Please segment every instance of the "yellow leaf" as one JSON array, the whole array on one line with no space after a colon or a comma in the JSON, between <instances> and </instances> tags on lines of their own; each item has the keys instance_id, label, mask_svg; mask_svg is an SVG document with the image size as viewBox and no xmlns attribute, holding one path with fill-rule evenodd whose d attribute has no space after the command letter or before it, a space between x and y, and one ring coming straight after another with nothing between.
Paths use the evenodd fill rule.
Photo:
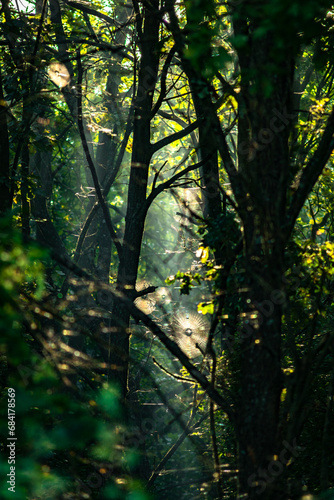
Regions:
<instances>
[{"instance_id":1,"label":"yellow leaf","mask_svg":"<svg viewBox=\"0 0 334 500\"><path fill-rule=\"evenodd\" d=\"M202 247L201 261L203 264L208 260L209 256L209 247Z\"/></svg>"}]
</instances>

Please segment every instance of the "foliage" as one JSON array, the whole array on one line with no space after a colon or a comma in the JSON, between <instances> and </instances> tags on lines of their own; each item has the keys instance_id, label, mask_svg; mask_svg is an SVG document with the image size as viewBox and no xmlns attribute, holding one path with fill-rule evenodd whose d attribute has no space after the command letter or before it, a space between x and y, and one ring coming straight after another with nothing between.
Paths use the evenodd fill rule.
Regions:
<instances>
[{"instance_id":1,"label":"foliage","mask_svg":"<svg viewBox=\"0 0 334 500\"><path fill-rule=\"evenodd\" d=\"M20 499L31 498L64 498L70 493L78 496L86 494L91 498L105 498L112 494L114 498L148 498L142 490L142 486L131 479L131 471L140 458L130 449L122 450L120 443L127 430L123 423L119 392L115 386L104 382L95 385L93 377L88 385L83 378L79 383L84 390L73 390L64 373L71 373L71 366L59 363L52 355L52 349L46 357L49 340L52 336L52 330L41 332L40 327L42 317L48 314L34 305L34 311L39 313L39 321L29 313L30 306L46 297L44 267L48 260L48 253L35 245L23 244L19 232L8 225L9 220L1 219L1 299L2 305L1 328L1 361L2 399L7 402L7 388L15 388L15 414L14 421L16 453L13 463L16 471L15 497ZM1 433L4 438L0 466L3 476L7 477L9 469L7 442L8 428L7 407L3 404L1 414ZM2 498L11 498L14 493L4 486Z\"/></svg>"},{"instance_id":2,"label":"foliage","mask_svg":"<svg viewBox=\"0 0 334 500\"><path fill-rule=\"evenodd\" d=\"M331 497L334 482L333 457L333 241L333 132L333 13L330 1L175 1L102 2L25 2L2 2L0 37L0 209L1 391L5 400L9 386L15 389L17 437L16 498L43 499L118 498L142 500L154 494L157 498L259 498L266 500ZM7 475L6 446L2 447L1 471ZM6 437L6 414L1 418L1 432ZM4 489L4 499L13 495Z\"/></svg>"}]
</instances>

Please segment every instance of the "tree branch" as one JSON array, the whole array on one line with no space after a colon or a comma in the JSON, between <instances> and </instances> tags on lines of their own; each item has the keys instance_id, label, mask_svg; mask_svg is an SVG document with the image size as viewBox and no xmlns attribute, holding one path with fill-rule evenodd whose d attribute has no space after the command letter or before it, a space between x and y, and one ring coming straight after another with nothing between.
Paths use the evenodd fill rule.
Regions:
<instances>
[{"instance_id":1,"label":"tree branch","mask_svg":"<svg viewBox=\"0 0 334 500\"><path fill-rule=\"evenodd\" d=\"M83 278L95 285L97 289L103 290L110 294L115 300L120 302L125 306L136 321L140 321L149 329L181 363L185 367L189 373L199 384L212 400L228 415L233 423L235 420L235 411L231 402L223 397L212 385L205 375L199 371L197 367L193 365L188 357L178 346L174 341L170 339L150 317L138 309L133 302L129 299L119 290L114 290L107 284L95 278L75 263L64 256L60 255L52 250L51 257L62 266L64 266L79 277Z\"/></svg>"},{"instance_id":2,"label":"tree branch","mask_svg":"<svg viewBox=\"0 0 334 500\"><path fill-rule=\"evenodd\" d=\"M244 205L246 194L242 181L230 154L226 139L225 134L222 130L219 119L217 115L215 106L212 101L206 112L209 113L209 120L213 125L214 130L212 132L214 135L217 150L218 150L229 178L234 194L239 205ZM199 77L193 70L184 56L184 46L185 48L184 34L180 28L176 13L175 13L173 0L169 0L166 3L166 9L169 15L170 23L168 27L173 35L177 51L181 59L185 72L190 80L192 74L194 78Z\"/></svg>"},{"instance_id":3,"label":"tree branch","mask_svg":"<svg viewBox=\"0 0 334 500\"><path fill-rule=\"evenodd\" d=\"M199 123L197 119L196 121L191 124L187 127L182 130L162 139L159 141L153 144L151 144L151 153L152 155L157 151L166 146L184 137L189 134L197 128Z\"/></svg>"},{"instance_id":4,"label":"tree branch","mask_svg":"<svg viewBox=\"0 0 334 500\"><path fill-rule=\"evenodd\" d=\"M166 81L168 70L168 69L175 54L176 50L176 46L174 45L169 52L163 67L161 75L161 79L160 94L157 101L154 106L152 112L152 116L153 118L158 111L166 95Z\"/></svg>"},{"instance_id":5,"label":"tree branch","mask_svg":"<svg viewBox=\"0 0 334 500\"><path fill-rule=\"evenodd\" d=\"M287 214L286 231L287 238L291 232L295 222L308 196L322 172L323 169L326 165L334 148L334 107L333 107L321 139L317 149L303 171L297 191L293 195L292 201Z\"/></svg>"},{"instance_id":6,"label":"tree branch","mask_svg":"<svg viewBox=\"0 0 334 500\"><path fill-rule=\"evenodd\" d=\"M200 419L192 426L190 426L191 422L193 419L193 413L191 416L183 432L172 446L167 452L155 469L152 473L146 485L149 489L152 485L167 462L177 450L183 442L187 436L188 436L198 428L207 417L209 415L207 414L202 415Z\"/></svg>"},{"instance_id":7,"label":"tree branch","mask_svg":"<svg viewBox=\"0 0 334 500\"><path fill-rule=\"evenodd\" d=\"M134 291L133 296L135 299L146 295L152 293L154 293L157 288L160 288L157 286L150 286L144 289L139 291L135 290Z\"/></svg>"},{"instance_id":8,"label":"tree branch","mask_svg":"<svg viewBox=\"0 0 334 500\"><path fill-rule=\"evenodd\" d=\"M115 165L112 171L107 177L103 191L104 198L107 196L112 185L120 168L128 140L132 131L133 125L132 115L133 113L134 105L135 91L134 93L128 115L127 123L124 136L121 144L120 149L115 162ZM86 219L77 243L74 256L74 260L77 261L80 255L81 250L84 239L89 227L97 212L99 206L99 202L97 202L92 208Z\"/></svg>"},{"instance_id":9,"label":"tree branch","mask_svg":"<svg viewBox=\"0 0 334 500\"><path fill-rule=\"evenodd\" d=\"M163 191L171 187L174 182L175 182L189 172L198 168L202 166L209 159L207 157L197 163L189 166L182 170L166 181L160 184L152 190L149 196L147 197L144 208L147 211L149 207L157 196Z\"/></svg>"},{"instance_id":10,"label":"tree branch","mask_svg":"<svg viewBox=\"0 0 334 500\"><path fill-rule=\"evenodd\" d=\"M109 16L89 7L79 2L68 0L64 0L64 4L65 3L69 6L79 10L86 13L94 16L104 20L105 21L109 24L115 25L115 21L110 17Z\"/></svg>"}]
</instances>

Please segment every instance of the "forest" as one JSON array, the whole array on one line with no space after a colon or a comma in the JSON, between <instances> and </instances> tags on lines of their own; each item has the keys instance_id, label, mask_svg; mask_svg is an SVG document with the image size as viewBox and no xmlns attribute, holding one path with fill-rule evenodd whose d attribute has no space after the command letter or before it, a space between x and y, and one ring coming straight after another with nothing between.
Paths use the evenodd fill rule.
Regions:
<instances>
[{"instance_id":1,"label":"forest","mask_svg":"<svg viewBox=\"0 0 334 500\"><path fill-rule=\"evenodd\" d=\"M334 329L334 191L334 5L328 0L1 0L0 7L0 285L1 498L5 500L327 500L334 499Z\"/></svg>"}]
</instances>

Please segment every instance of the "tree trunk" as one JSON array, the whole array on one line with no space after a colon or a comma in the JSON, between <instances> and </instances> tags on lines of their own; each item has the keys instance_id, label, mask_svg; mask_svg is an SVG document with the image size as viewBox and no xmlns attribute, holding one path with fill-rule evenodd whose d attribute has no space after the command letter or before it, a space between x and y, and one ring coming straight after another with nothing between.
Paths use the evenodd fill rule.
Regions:
<instances>
[{"instance_id":1,"label":"tree trunk","mask_svg":"<svg viewBox=\"0 0 334 500\"><path fill-rule=\"evenodd\" d=\"M167 0L166 5L170 18L170 27L175 41L176 49L181 59L182 68L187 76L198 121L199 143L199 155L201 160L206 160L204 165L200 169L202 192L202 209L204 218L210 218L215 219L221 212L221 205L217 145L218 128L220 128L219 119L214 109L210 93L211 89L207 80L195 70L190 61L185 55L185 40L180 28L174 9L174 0Z\"/></svg>"},{"instance_id":2,"label":"tree trunk","mask_svg":"<svg viewBox=\"0 0 334 500\"><path fill-rule=\"evenodd\" d=\"M241 74L242 100L239 104L238 169L246 195L244 199L238 200L244 229L244 253L248 292L247 290L240 344L241 377L240 406L238 414L238 431L241 493L248 493L248 498L282 499L276 481L281 475L283 465L277 461L281 446L278 442L279 407L281 390L281 311L284 300L283 280L285 236L282 230L286 215L286 195L289 183L289 146L288 141L292 115L290 105L292 82L292 62L289 52L275 74L269 63L273 46L271 36L254 40L250 29L246 58L242 52L239 58Z\"/></svg>"},{"instance_id":3,"label":"tree trunk","mask_svg":"<svg viewBox=\"0 0 334 500\"><path fill-rule=\"evenodd\" d=\"M268 264L262 259L253 254L246 257L247 272L251 277L249 281L248 303L245 311L240 343L241 357L241 368L240 403L238 415L238 427L240 480L241 492L248 492L248 498L279 498L272 494L277 468L273 465L280 450L277 441L281 387L281 304L281 276L278 268L273 266L266 269Z\"/></svg>"},{"instance_id":4,"label":"tree trunk","mask_svg":"<svg viewBox=\"0 0 334 500\"><path fill-rule=\"evenodd\" d=\"M159 54L156 49L159 38L159 18L158 14L159 0L155 0L143 9L143 14L137 13L137 23L142 26L139 35L139 45L141 56L134 120L133 137L133 143L125 231L121 257L118 271L117 286L128 296L133 297L136 281L146 213L144 208L148 178L149 164L151 159L150 126L153 97L158 71ZM114 374L120 385L123 396L127 393L128 362L129 350L129 326L130 316L128 310L116 303L113 311L114 323L114 330L111 336L111 348L110 361L112 365L116 367Z\"/></svg>"}]
</instances>

